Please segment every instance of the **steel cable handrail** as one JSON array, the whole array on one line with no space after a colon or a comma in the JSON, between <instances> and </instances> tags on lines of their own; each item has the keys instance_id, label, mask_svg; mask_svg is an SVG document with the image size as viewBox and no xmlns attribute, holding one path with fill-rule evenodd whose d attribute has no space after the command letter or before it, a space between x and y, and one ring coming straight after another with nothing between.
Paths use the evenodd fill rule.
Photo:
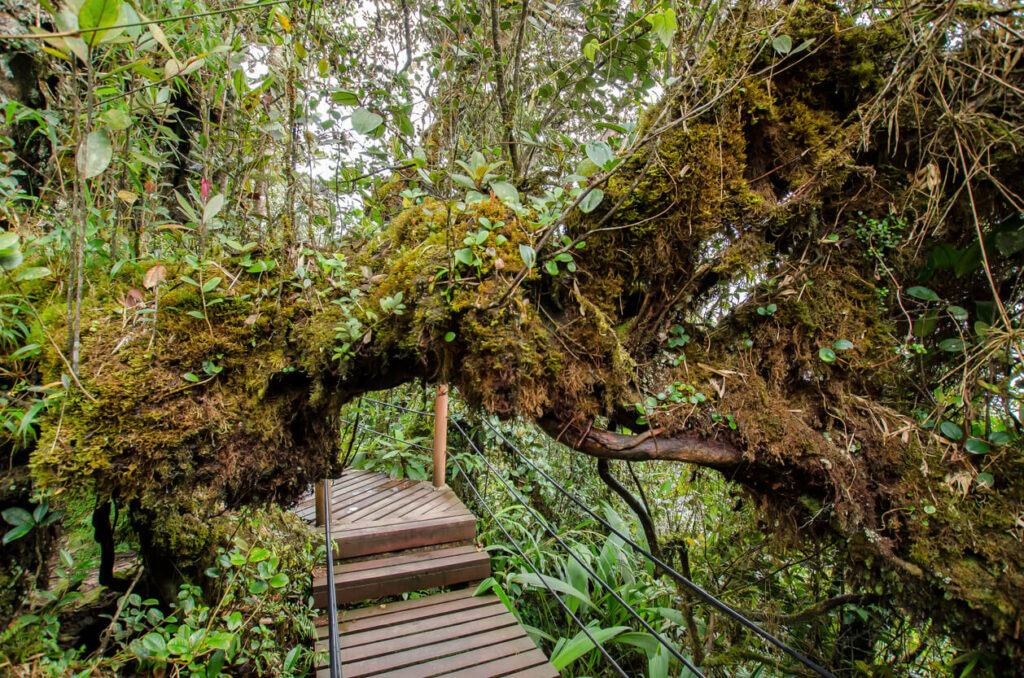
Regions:
<instances>
[{"instance_id":1,"label":"steel cable handrail","mask_svg":"<svg viewBox=\"0 0 1024 678\"><path fill-rule=\"evenodd\" d=\"M497 518L457 459L452 456L452 460L480 503L517 552L537 575L548 591L562 607L566 612L580 627L583 632L601 653L618 671L623 678L630 678L622 668L595 639L586 626L568 607L546 582L543 575L535 564L523 551L519 545ZM364 427L363 431L397 442L430 451L431 448L411 442L401 440L385 433ZM352 424L347 420L343 418L341 422Z\"/></svg>"},{"instance_id":2,"label":"steel cable handrail","mask_svg":"<svg viewBox=\"0 0 1024 678\"><path fill-rule=\"evenodd\" d=\"M332 484L331 480L325 478L323 482L324 496L324 525L327 550L326 554L328 607L329 643L329 672L331 678L343 678L340 657L340 628L338 624L334 571L334 552L332 535L331 510L331 498Z\"/></svg>"},{"instance_id":3,"label":"steel cable handrail","mask_svg":"<svg viewBox=\"0 0 1024 678\"><path fill-rule=\"evenodd\" d=\"M601 584L612 596L623 607L677 659L692 673L699 678L705 678L704 674L686 657L681 653L648 623L634 608L624 601L611 585L604 580L591 568L568 546L551 526L531 507L524 501L485 457L458 423L453 420L452 422L494 475L510 493L514 499L518 501L573 558L583 569Z\"/></svg>"},{"instance_id":4,"label":"steel cable handrail","mask_svg":"<svg viewBox=\"0 0 1024 678\"><path fill-rule=\"evenodd\" d=\"M749 629L781 650L794 659L824 678L836 678L835 674L821 666L741 614L726 603L711 594L642 547L629 537L614 527L535 464L495 426L484 417L483 422L525 462L573 502L593 518L653 563L660 567L665 573L688 589L699 598L720 612ZM431 413L412 409L373 399L373 402L412 413L433 416ZM393 440L425 449L428 448L387 436ZM461 433L466 436L465 432L459 427Z\"/></svg>"},{"instance_id":5,"label":"steel cable handrail","mask_svg":"<svg viewBox=\"0 0 1024 678\"><path fill-rule=\"evenodd\" d=\"M637 551L664 570L668 575L687 588L698 597L719 611L757 634L774 645L794 659L825 678L837 678L834 674L762 628L728 605L708 592L642 547L602 518L579 499L532 462L527 456L512 443L492 424L484 417L483 422L493 431L532 468L539 473L567 497L592 517L622 539Z\"/></svg>"},{"instance_id":6,"label":"steel cable handrail","mask_svg":"<svg viewBox=\"0 0 1024 678\"><path fill-rule=\"evenodd\" d=\"M509 542L537 576L550 594L581 629L602 655L617 671L622 678L630 678L624 670L610 655L607 651L594 637L586 625L570 610L568 606L549 585L537 566L525 553L516 541L505 528L486 502L469 476L462 467L458 459L453 456L452 459L465 481L488 514L504 535Z\"/></svg>"}]
</instances>

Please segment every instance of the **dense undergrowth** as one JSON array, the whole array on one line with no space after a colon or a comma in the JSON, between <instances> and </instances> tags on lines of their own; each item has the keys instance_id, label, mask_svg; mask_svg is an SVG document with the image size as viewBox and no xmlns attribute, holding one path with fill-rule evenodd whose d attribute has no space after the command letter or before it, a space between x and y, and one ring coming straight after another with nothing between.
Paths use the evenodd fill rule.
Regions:
<instances>
[{"instance_id":1,"label":"dense undergrowth","mask_svg":"<svg viewBox=\"0 0 1024 678\"><path fill-rule=\"evenodd\" d=\"M524 468L480 423L515 427L526 453L638 536L637 501L653 519L641 531L707 587L847 673L1020 674L1024 555L1024 461L1021 418L1024 206L1021 8L1004 3L669 3L394 2L360 3L69 0L60 7L10 0L2 6L0 205L0 503L5 523L0 592L3 661L23 672L163 670L154 661L184 673L280 674L307 666L305 578L316 548L282 511L316 479L341 471L354 397L405 384L453 384L460 417L540 517L501 494L479 458L464 450L468 475L450 477L464 498L474 480L585 619L598 625L632 671L661 675L666 659L546 537L547 523L711 674L791 675L796 669L687 599ZM474 505L496 564L494 582L549 651L576 676L604 671L482 505ZM429 472L415 448L362 443L355 463L415 477ZM594 456L640 495L629 509L597 479ZM427 431L400 418L395 438L420 441ZM370 408L366 421L395 424Z\"/></svg>"}]
</instances>

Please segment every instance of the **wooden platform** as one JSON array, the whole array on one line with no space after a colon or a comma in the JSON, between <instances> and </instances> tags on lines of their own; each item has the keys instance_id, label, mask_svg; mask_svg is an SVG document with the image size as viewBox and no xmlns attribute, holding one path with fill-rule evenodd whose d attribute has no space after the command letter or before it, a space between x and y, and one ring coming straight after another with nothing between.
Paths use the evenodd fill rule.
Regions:
<instances>
[{"instance_id":1,"label":"wooden platform","mask_svg":"<svg viewBox=\"0 0 1024 678\"><path fill-rule=\"evenodd\" d=\"M488 554L471 545L396 554L381 558L339 562L335 568L335 587L338 604L345 604L408 592L448 586L482 580L490 575L490 563ZM323 608L327 603L327 582L325 576L314 577L313 587L314 605Z\"/></svg>"},{"instance_id":2,"label":"wooden platform","mask_svg":"<svg viewBox=\"0 0 1024 678\"><path fill-rule=\"evenodd\" d=\"M393 479L379 473L350 469L331 484L332 534L335 540L335 591L339 606L370 600L368 607L339 612L342 671L345 678L364 676L389 676L393 678L423 678L442 675L469 678L495 678L501 676L551 678L559 675L500 600L492 595L473 597L474 584L490 575L490 556L476 545L476 519L449 488L436 489L430 482ZM462 585L470 588L384 604L372 604L393 595ZM312 590L315 604L323 609L327 604L328 587L323 568L314 574ZM311 524L316 517L312 492L292 510ZM326 650L328 633L326 614L317 625L317 648ZM329 677L327 665L317 666L317 676Z\"/></svg>"},{"instance_id":3,"label":"wooden platform","mask_svg":"<svg viewBox=\"0 0 1024 678\"><path fill-rule=\"evenodd\" d=\"M424 678L441 675L466 678L513 676L524 678L553 678L559 675L499 599L491 595L474 597L469 589L450 593L342 612L339 617L341 660L345 678L369 676L389 676L395 678ZM318 626L318 649L326 649L328 628L325 617ZM317 666L317 678L329 678L326 665Z\"/></svg>"},{"instance_id":4,"label":"wooden platform","mask_svg":"<svg viewBox=\"0 0 1024 678\"><path fill-rule=\"evenodd\" d=\"M472 541L475 537L476 519L449 488L435 489L430 482L394 479L379 473L349 468L340 479L332 480L332 533L337 544L336 557L349 558L432 545ZM315 517L314 497L310 493L292 511L312 523Z\"/></svg>"}]
</instances>

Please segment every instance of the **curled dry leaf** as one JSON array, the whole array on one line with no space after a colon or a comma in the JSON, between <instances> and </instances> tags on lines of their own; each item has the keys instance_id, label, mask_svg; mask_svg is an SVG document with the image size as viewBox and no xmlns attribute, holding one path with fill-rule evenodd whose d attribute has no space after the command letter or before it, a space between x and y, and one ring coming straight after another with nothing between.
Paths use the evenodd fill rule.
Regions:
<instances>
[{"instance_id":1,"label":"curled dry leaf","mask_svg":"<svg viewBox=\"0 0 1024 678\"><path fill-rule=\"evenodd\" d=\"M126 309L129 309L142 304L146 294L141 290L137 288L130 288L125 294L123 298L123 304Z\"/></svg>"},{"instance_id":2,"label":"curled dry leaf","mask_svg":"<svg viewBox=\"0 0 1024 678\"><path fill-rule=\"evenodd\" d=\"M164 266L158 264L147 271L144 278L144 284L147 289L152 289L161 283L166 277L166 270Z\"/></svg>"}]
</instances>

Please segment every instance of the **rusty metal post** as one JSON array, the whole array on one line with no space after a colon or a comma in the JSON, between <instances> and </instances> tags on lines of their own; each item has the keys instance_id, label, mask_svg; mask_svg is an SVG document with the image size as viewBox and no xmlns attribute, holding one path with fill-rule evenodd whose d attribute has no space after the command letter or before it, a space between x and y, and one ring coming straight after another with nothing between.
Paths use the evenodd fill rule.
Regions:
<instances>
[{"instance_id":1,"label":"rusty metal post","mask_svg":"<svg viewBox=\"0 0 1024 678\"><path fill-rule=\"evenodd\" d=\"M439 489L445 486L446 468L447 425L448 399L448 384L438 384L436 393L434 414L435 412L433 447L433 484L435 488Z\"/></svg>"},{"instance_id":2,"label":"rusty metal post","mask_svg":"<svg viewBox=\"0 0 1024 678\"><path fill-rule=\"evenodd\" d=\"M315 526L323 526L325 522L325 500L324 483L315 483Z\"/></svg>"}]
</instances>

